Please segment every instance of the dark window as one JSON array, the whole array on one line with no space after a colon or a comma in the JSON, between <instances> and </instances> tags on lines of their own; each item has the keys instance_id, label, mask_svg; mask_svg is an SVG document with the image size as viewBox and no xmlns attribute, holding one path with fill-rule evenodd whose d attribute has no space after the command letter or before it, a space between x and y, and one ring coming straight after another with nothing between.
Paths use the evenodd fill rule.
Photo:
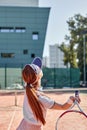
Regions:
<instances>
[{"instance_id":1,"label":"dark window","mask_svg":"<svg viewBox=\"0 0 87 130\"><path fill-rule=\"evenodd\" d=\"M1 57L4 58L12 58L16 55L13 53L1 53Z\"/></svg>"},{"instance_id":2,"label":"dark window","mask_svg":"<svg viewBox=\"0 0 87 130\"><path fill-rule=\"evenodd\" d=\"M32 58L35 58L35 54L33 52L31 55Z\"/></svg>"},{"instance_id":3,"label":"dark window","mask_svg":"<svg viewBox=\"0 0 87 130\"><path fill-rule=\"evenodd\" d=\"M28 50L26 48L24 51L23 49L23 54L28 54Z\"/></svg>"}]
</instances>

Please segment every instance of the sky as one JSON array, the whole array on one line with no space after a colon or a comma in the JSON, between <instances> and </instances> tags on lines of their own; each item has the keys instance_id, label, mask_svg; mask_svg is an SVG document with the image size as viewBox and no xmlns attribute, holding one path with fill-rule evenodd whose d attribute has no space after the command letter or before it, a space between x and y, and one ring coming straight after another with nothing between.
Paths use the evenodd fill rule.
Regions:
<instances>
[{"instance_id":1,"label":"sky","mask_svg":"<svg viewBox=\"0 0 87 130\"><path fill-rule=\"evenodd\" d=\"M51 8L50 11L48 23L46 35L45 42L44 50L43 55L43 57L48 56L49 56L49 45L59 44L60 45L64 40L65 35L68 35L69 34L67 21L68 21L70 17L74 17L74 15L79 14L80 14L85 17L86 15L87 17L87 0L39 0L39 7L49 7Z\"/></svg>"}]
</instances>

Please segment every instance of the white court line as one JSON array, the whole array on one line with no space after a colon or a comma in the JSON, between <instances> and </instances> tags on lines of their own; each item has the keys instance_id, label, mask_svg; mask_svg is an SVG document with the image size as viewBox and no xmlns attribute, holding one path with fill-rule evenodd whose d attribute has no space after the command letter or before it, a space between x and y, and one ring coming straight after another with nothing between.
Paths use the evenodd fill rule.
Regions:
<instances>
[{"instance_id":1,"label":"white court line","mask_svg":"<svg viewBox=\"0 0 87 130\"><path fill-rule=\"evenodd\" d=\"M15 116L16 110L15 110L12 117L7 130L10 130L11 126Z\"/></svg>"},{"instance_id":2,"label":"white court line","mask_svg":"<svg viewBox=\"0 0 87 130\"><path fill-rule=\"evenodd\" d=\"M16 108L13 113L12 117L7 130L10 130L12 125L12 123L14 119L16 111ZM18 104L19 102L21 100L18 100Z\"/></svg>"}]
</instances>

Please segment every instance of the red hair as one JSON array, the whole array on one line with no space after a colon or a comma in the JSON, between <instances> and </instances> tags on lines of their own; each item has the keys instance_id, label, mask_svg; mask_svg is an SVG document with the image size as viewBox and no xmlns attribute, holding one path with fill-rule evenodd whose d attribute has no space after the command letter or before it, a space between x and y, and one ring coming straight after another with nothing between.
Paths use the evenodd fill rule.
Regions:
<instances>
[{"instance_id":1,"label":"red hair","mask_svg":"<svg viewBox=\"0 0 87 130\"><path fill-rule=\"evenodd\" d=\"M26 65L23 70L22 73L23 80L27 83L26 88L26 92L28 99L28 101L35 116L37 120L41 121L43 125L45 124L45 120L43 115L43 111L42 108L43 110L42 106L43 107L41 103L39 102L38 97L35 91L35 89L38 85L38 76L37 75L32 68L28 65ZM31 88L31 83L33 85Z\"/></svg>"}]
</instances>

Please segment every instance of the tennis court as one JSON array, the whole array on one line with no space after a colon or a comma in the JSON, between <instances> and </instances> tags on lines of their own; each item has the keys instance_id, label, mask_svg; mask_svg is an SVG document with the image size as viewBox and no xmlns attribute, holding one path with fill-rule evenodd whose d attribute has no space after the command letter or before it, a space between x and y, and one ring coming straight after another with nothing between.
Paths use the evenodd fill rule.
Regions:
<instances>
[{"instance_id":1,"label":"tennis court","mask_svg":"<svg viewBox=\"0 0 87 130\"><path fill-rule=\"evenodd\" d=\"M22 108L24 92L22 91L17 93L16 99L15 96L15 92L11 91L13 92L6 92L0 91L0 130L16 130L16 129L22 118L23 117L22 112ZM52 98L58 102L60 103L64 103L66 100L67 102L67 100L70 95L74 95L74 90L70 89L72 90L59 90L45 91L46 95ZM46 120L47 121L46 125L45 125L43 130L55 130L55 124L58 117L62 112L63 112L65 111L52 110L48 110ZM83 89L85 90L79 90L81 91L80 93L81 101L80 105L85 112L87 113L87 89Z\"/></svg>"}]
</instances>

